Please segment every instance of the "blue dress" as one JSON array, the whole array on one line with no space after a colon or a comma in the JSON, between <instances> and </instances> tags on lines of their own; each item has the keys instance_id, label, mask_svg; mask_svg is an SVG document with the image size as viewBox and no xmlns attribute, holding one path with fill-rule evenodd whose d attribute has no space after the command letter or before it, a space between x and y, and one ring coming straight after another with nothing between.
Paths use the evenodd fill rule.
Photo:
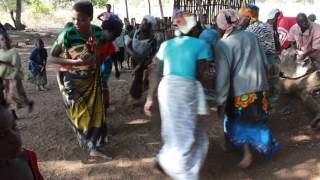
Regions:
<instances>
[{"instance_id":1,"label":"blue dress","mask_svg":"<svg viewBox=\"0 0 320 180\"><path fill-rule=\"evenodd\" d=\"M43 49L34 48L31 52L31 53L29 57L29 61L28 68L32 74L34 83L38 85L42 85L42 86L47 84L46 66L47 62L47 57L48 57L46 49L43 48Z\"/></svg>"},{"instance_id":2,"label":"blue dress","mask_svg":"<svg viewBox=\"0 0 320 180\"><path fill-rule=\"evenodd\" d=\"M273 137L267 123L269 119L269 115L267 110L268 104L266 96L264 92L259 92L255 93L250 93L233 98L231 98L227 101L226 114L224 120L224 130L227 141L232 145L237 147L241 147L245 144L248 144L251 148L253 150L259 154L264 156L269 157L275 153L281 148L281 144Z\"/></svg>"}]
</instances>

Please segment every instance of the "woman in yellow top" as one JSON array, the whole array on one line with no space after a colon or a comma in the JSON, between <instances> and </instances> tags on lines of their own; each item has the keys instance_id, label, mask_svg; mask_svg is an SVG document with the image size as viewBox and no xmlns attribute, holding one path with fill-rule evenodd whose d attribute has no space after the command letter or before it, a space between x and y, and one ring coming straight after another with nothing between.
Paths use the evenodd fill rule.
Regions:
<instances>
[{"instance_id":1,"label":"woman in yellow top","mask_svg":"<svg viewBox=\"0 0 320 180\"><path fill-rule=\"evenodd\" d=\"M11 47L11 41L8 34L5 32L0 32L0 79L5 81L6 83L7 81L5 88L7 93L7 97L10 103L15 103L18 109L21 108L28 106L29 112L32 111L33 105L33 101L29 100L26 95L22 82L23 77L24 77L23 73L21 69L21 64L20 57L17 50L15 48Z\"/></svg>"}]
</instances>

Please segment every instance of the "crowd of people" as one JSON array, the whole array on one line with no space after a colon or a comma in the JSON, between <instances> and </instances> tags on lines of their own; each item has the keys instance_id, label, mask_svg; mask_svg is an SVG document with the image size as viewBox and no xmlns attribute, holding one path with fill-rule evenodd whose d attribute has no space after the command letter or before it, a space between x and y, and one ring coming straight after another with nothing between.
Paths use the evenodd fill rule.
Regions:
<instances>
[{"instance_id":1,"label":"crowd of people","mask_svg":"<svg viewBox=\"0 0 320 180\"><path fill-rule=\"evenodd\" d=\"M101 27L91 24L94 8L90 1L77 1L72 8L73 23L68 23L59 34L48 56L42 39L36 39L34 49L30 52L28 68L32 76L32 81L39 91L46 90L47 79L46 74L46 62L58 65L57 80L70 124L81 147L92 157L97 157L109 161L113 159L100 150L105 145L108 133L107 122L110 92L108 86L108 80L114 63L117 78L121 77L118 65L122 68L126 52L130 58L134 77L128 93L135 99L141 99L147 89L147 94L144 111L147 116L152 116L157 96L161 118L161 132L163 144L155 160L155 167L173 179L190 180L199 179L199 174L207 153L209 143L203 118L208 113L208 103L216 107L218 116L224 121L225 148L235 148L243 151L243 158L238 165L243 168L247 168L253 163L253 152L265 157L270 157L279 151L282 146L272 134L268 124L270 117L270 109L278 101L280 72L279 65L281 52L291 47L295 50L297 59L312 58L316 68L320 68L320 25L314 22L316 18L314 14L308 15L300 13L295 17L285 17L279 9L270 10L268 22L259 21L259 7L251 3L237 10L233 9L222 9L216 17L215 27L209 27L202 22L198 22L194 14L182 11L176 7L172 23L175 37L158 44L153 27L157 22L153 16L146 15L138 27L132 26L126 18L123 23L118 16L111 11L111 5L107 5L107 11L99 15L98 19L102 21ZM34 152L22 148L22 144L15 122L17 118L14 109L27 107L30 112L33 108L33 101L27 97L22 82L24 75L21 69L21 60L17 49L11 46L11 41L7 32L3 29L0 33L0 107L1 120L0 127L0 143L3 147L0 152L0 178L43 179L38 169ZM214 72L209 78L210 86L206 85L206 72ZM16 173L18 169L22 173Z\"/></svg>"}]
</instances>

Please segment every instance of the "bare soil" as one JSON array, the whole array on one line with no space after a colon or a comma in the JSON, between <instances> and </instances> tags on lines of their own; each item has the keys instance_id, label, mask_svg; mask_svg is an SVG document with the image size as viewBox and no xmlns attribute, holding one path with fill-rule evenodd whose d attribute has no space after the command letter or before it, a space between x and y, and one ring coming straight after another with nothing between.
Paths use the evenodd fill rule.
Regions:
<instances>
[{"instance_id":1,"label":"bare soil","mask_svg":"<svg viewBox=\"0 0 320 180\"><path fill-rule=\"evenodd\" d=\"M154 157L161 146L160 127L161 123L158 111L152 119L147 119L143 114L143 100L137 102L131 101L128 95L129 85L132 78L129 71L123 71L119 80L115 79L113 73L110 80L111 94L111 104L114 110L108 114L108 121L110 133L109 142L105 151L114 158L111 162L101 162L89 159L86 153L80 148L68 122L56 81L55 74L55 68L51 63L48 67L48 91L37 91L35 86L26 81L24 83L28 96L35 101L34 111L29 114L23 109L18 111L19 120L18 125L21 131L25 147L33 150L37 153L40 169L46 179L87 179L98 180L102 179L119 180L160 180L168 179L153 168ZM249 180L280 179L296 180L305 179L320 179L319 133L307 133L305 128L313 117L298 99L292 96L283 95L273 111L270 125L274 134L283 144L283 149L276 155L270 159L256 158L252 167L245 170L240 169L236 166L241 157L241 153L229 152L224 152L221 147L223 139L223 123L216 118L214 111L206 120L208 133L210 137L210 147L206 162L200 179L226 179L230 180L243 179ZM27 56L33 46L33 40L37 37L42 36L49 51L55 37L55 33L39 32L15 32L11 34L14 42L23 42L27 39L31 40L31 45L24 45L18 49L24 63L25 72L27 73Z\"/></svg>"}]
</instances>

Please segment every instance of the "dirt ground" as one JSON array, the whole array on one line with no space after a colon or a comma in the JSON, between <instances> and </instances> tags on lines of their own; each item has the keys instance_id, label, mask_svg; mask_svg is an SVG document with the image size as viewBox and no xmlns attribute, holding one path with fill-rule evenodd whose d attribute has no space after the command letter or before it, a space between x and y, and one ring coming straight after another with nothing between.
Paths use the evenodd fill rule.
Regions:
<instances>
[{"instance_id":1,"label":"dirt ground","mask_svg":"<svg viewBox=\"0 0 320 180\"><path fill-rule=\"evenodd\" d=\"M110 127L110 134L108 146L105 151L115 159L110 162L91 161L80 148L69 125L55 78L55 69L54 65L48 65L48 91L38 92L34 86L26 81L24 83L28 96L35 101L34 111L29 114L23 109L18 111L19 120L18 125L21 131L25 148L31 148L37 153L40 169L46 179L70 179L74 180L81 179L87 179L98 180L102 179L119 180L160 180L167 179L152 167L154 157L161 146L160 127L160 120L158 112L153 119L147 119L143 114L143 101L133 103L128 96L128 89L131 79L130 71L124 71L118 81L112 73L110 82L111 92L111 103L114 110L108 114L108 123ZM320 179L319 134L308 134L305 129L306 125L311 121L312 117L299 100L291 96L282 96L279 103L274 109L270 123L274 136L282 142L283 148L279 153L270 159L262 159L257 157L252 167L246 170L238 169L237 164L241 157L241 153L224 152L221 147L223 136L222 122L217 119L213 111L206 120L208 133L210 137L210 147L201 178L206 180L219 179L225 179L230 180L243 179L247 180L282 179L294 180L307 179L313 180ZM30 38L32 43L28 45L23 44L19 49L24 65L24 71L27 72L26 62L28 54L33 45L33 39L39 36L43 37L48 50L56 36L43 32L16 32L11 34L14 42L23 42Z\"/></svg>"}]
</instances>

